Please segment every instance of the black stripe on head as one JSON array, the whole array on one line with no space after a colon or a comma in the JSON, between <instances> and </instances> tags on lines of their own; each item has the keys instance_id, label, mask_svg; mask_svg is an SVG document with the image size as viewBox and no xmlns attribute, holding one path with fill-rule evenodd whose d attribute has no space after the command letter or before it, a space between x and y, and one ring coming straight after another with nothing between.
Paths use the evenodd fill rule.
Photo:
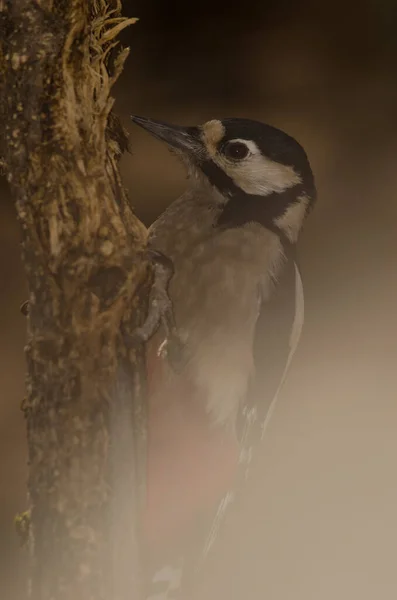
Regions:
<instances>
[{"instance_id":1,"label":"black stripe on head","mask_svg":"<svg viewBox=\"0 0 397 600\"><path fill-rule=\"evenodd\" d=\"M222 195L232 197L242 191L226 173L214 162L210 158L200 163L199 166L201 170L208 179L211 184L217 188Z\"/></svg>"},{"instance_id":2,"label":"black stripe on head","mask_svg":"<svg viewBox=\"0 0 397 600\"><path fill-rule=\"evenodd\" d=\"M314 183L309 189L304 183L298 184L281 192L274 192L266 196L248 194L238 187L230 177L218 166L212 160L206 160L199 165L201 169L208 179L219 191L226 198L226 202L215 224L217 228L225 229L242 227L249 223L256 223L277 234L285 245L290 242L282 230L275 224L275 220L283 215L288 207L294 204L300 195L307 194L310 202L314 201L315 196Z\"/></svg>"},{"instance_id":3,"label":"black stripe on head","mask_svg":"<svg viewBox=\"0 0 397 600\"><path fill-rule=\"evenodd\" d=\"M252 222L257 223L271 230L275 228L275 220L283 215L289 206L293 205L297 200L299 196L305 194L305 189L302 183L281 192L274 192L266 196L251 195L247 194L240 190L239 194L233 195L224 207L217 221L217 226L224 228L231 228L240 227Z\"/></svg>"}]
</instances>

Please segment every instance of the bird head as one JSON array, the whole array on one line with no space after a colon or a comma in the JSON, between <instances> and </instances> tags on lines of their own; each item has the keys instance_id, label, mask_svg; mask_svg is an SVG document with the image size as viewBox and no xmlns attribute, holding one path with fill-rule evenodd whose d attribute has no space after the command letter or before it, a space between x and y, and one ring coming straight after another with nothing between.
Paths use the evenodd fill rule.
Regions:
<instances>
[{"instance_id":1,"label":"bird head","mask_svg":"<svg viewBox=\"0 0 397 600\"><path fill-rule=\"evenodd\" d=\"M189 174L194 176L197 181L205 181L215 188L223 206L216 225L220 227L239 227L251 222L260 224L282 235L292 243L296 241L304 220L315 200L316 194L313 174L305 151L295 139L275 127L253 120L237 118L215 119L198 126L187 127L169 124L143 117L133 116L132 121L165 143L181 156L188 169Z\"/></svg>"}]
</instances>

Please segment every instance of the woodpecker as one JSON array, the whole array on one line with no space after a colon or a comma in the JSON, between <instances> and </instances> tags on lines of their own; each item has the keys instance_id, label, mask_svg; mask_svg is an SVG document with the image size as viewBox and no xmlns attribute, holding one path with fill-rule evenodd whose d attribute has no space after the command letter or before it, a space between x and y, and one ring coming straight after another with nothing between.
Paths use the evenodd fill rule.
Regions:
<instances>
[{"instance_id":1,"label":"woodpecker","mask_svg":"<svg viewBox=\"0 0 397 600\"><path fill-rule=\"evenodd\" d=\"M233 492L242 487L254 450L260 440L299 339L303 321L303 289L296 258L296 244L304 222L316 199L314 177L305 151L295 139L275 127L252 120L240 118L213 119L200 126L178 126L134 115L132 121L166 144L182 161L188 173L187 190L149 227L148 248L163 255L173 263L173 275L168 288L177 333L182 345L180 367L176 369L164 348L167 332L161 327L147 345L149 404L147 471L147 506L145 526L148 550L158 567L153 578L152 599L175 597L180 586L177 567L169 559L184 554L197 562L208 553Z\"/></svg>"}]
</instances>

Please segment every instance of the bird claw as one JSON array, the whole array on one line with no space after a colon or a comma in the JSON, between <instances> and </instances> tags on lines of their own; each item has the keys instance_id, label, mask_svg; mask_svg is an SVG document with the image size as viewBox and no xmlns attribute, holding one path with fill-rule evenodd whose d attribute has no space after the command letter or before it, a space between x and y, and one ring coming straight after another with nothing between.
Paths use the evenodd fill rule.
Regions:
<instances>
[{"instance_id":1,"label":"bird claw","mask_svg":"<svg viewBox=\"0 0 397 600\"><path fill-rule=\"evenodd\" d=\"M184 352L184 346L179 337L175 337L175 335L170 338L165 338L160 345L157 351L157 355L164 360L166 360L173 366L174 371L178 371L183 364Z\"/></svg>"},{"instance_id":2,"label":"bird claw","mask_svg":"<svg viewBox=\"0 0 397 600\"><path fill-rule=\"evenodd\" d=\"M29 312L29 301L27 300L23 302L20 307L20 312L21 312L23 316L28 316Z\"/></svg>"},{"instance_id":3,"label":"bird claw","mask_svg":"<svg viewBox=\"0 0 397 600\"><path fill-rule=\"evenodd\" d=\"M161 325L164 329L165 337L158 350L158 355L169 360L174 366L181 362L182 356L183 345L177 331L173 311L172 303L168 291L168 287L171 279L174 273L174 267L172 261L159 251L153 250L148 250L147 254L149 258L153 263L154 273L154 277L150 295L148 314L143 324L128 336L127 343L130 346L136 343L145 343L149 341L157 331Z\"/></svg>"}]
</instances>

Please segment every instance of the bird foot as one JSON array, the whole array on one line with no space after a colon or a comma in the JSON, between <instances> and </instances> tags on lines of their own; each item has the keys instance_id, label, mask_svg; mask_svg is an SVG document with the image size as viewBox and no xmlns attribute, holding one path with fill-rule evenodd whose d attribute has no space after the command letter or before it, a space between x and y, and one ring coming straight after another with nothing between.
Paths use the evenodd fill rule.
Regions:
<instances>
[{"instance_id":1,"label":"bird foot","mask_svg":"<svg viewBox=\"0 0 397 600\"><path fill-rule=\"evenodd\" d=\"M149 306L147 316L143 324L133 332L126 341L129 346L139 343L147 343L162 325L165 337L158 350L158 355L168 360L173 366L177 366L182 360L183 348L183 344L177 331L174 316L172 304L168 291L169 284L174 272L174 267L172 261L161 252L154 250L148 250L147 254L149 258L153 263L154 275L149 301Z\"/></svg>"}]
</instances>

